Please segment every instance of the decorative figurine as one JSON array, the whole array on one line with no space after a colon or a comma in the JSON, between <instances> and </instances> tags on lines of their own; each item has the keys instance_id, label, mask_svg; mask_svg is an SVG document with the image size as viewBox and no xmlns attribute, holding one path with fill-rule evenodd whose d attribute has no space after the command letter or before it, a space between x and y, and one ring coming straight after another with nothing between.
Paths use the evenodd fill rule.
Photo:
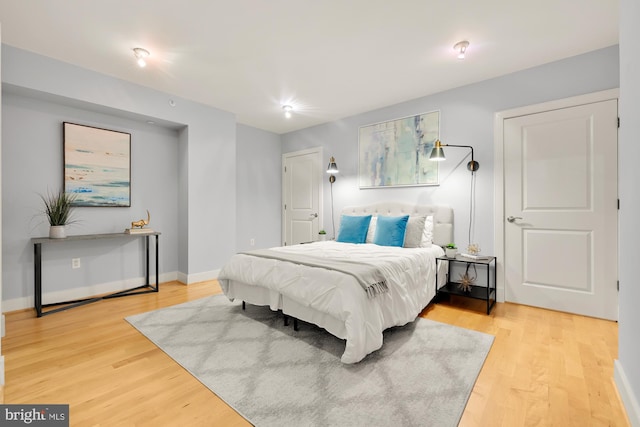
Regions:
<instances>
[{"instance_id":1,"label":"decorative figurine","mask_svg":"<svg viewBox=\"0 0 640 427\"><path fill-rule=\"evenodd\" d=\"M150 215L147 209L147 219L139 219L141 220L131 222L131 228L125 229L125 234L151 234L155 232L146 226L150 223Z\"/></svg>"},{"instance_id":2,"label":"decorative figurine","mask_svg":"<svg viewBox=\"0 0 640 427\"><path fill-rule=\"evenodd\" d=\"M467 264L466 268L465 273L460 275L460 281L458 285L459 289L465 292L470 292L474 283L475 283L477 276L477 271L475 271L475 263L473 267L475 275L473 276L470 275L469 271L471 264Z\"/></svg>"},{"instance_id":3,"label":"decorative figurine","mask_svg":"<svg viewBox=\"0 0 640 427\"><path fill-rule=\"evenodd\" d=\"M469 244L467 249L467 253L473 255L479 255L480 253L480 249L479 245L475 243L470 243L472 244Z\"/></svg>"},{"instance_id":4,"label":"decorative figurine","mask_svg":"<svg viewBox=\"0 0 640 427\"><path fill-rule=\"evenodd\" d=\"M140 220L131 222L131 227L132 229L137 227L139 228L143 228L150 223L150 215L148 209L147 211L147 220L141 219Z\"/></svg>"}]
</instances>

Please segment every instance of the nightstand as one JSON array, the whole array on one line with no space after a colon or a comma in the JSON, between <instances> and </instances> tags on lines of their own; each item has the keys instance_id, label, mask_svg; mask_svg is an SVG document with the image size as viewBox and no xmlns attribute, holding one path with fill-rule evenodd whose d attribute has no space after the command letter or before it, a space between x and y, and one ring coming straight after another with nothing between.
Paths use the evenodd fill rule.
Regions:
<instances>
[{"instance_id":1,"label":"nightstand","mask_svg":"<svg viewBox=\"0 0 640 427\"><path fill-rule=\"evenodd\" d=\"M436 299L441 295L454 295L483 300L485 300L487 305L487 314L489 314L496 301L496 257L492 256L483 257L482 259L472 259L458 254L455 258L449 258L445 256L436 258ZM452 281L452 267L457 264L468 265L473 265L482 269L486 270L486 286L471 285L470 291L463 291L460 287L460 282ZM448 261L447 280L446 284L437 290L438 278L438 271L439 263L443 261ZM493 273L493 280L490 280L491 273Z\"/></svg>"}]
</instances>

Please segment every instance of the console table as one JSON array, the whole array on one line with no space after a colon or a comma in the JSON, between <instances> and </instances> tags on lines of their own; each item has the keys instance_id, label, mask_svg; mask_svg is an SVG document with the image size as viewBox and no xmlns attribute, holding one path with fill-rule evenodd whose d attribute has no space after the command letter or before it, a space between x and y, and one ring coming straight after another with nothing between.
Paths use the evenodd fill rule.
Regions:
<instances>
[{"instance_id":1,"label":"console table","mask_svg":"<svg viewBox=\"0 0 640 427\"><path fill-rule=\"evenodd\" d=\"M34 292L35 306L37 317L41 317L50 314L105 299L131 295L135 295L159 291L159 238L160 232L150 232L148 233L116 233L81 235L69 236L65 238L58 239L54 239L46 237L30 239L34 246ZM114 238L144 238L145 254L145 284L140 286L106 295L87 298L76 300L45 304L42 304L42 245L57 244L63 244L67 242L89 240L113 239ZM150 284L149 263L149 256L150 236L155 236L155 266L156 280L155 287ZM43 312L43 307L58 306L63 306Z\"/></svg>"}]
</instances>

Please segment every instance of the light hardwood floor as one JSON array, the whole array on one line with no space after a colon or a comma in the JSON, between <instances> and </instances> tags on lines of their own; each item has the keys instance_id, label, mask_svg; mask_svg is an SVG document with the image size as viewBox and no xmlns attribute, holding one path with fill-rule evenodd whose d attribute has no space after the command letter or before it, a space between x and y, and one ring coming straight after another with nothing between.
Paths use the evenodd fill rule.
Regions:
<instances>
[{"instance_id":1,"label":"light hardwood floor","mask_svg":"<svg viewBox=\"0 0 640 427\"><path fill-rule=\"evenodd\" d=\"M216 281L186 286L178 283L162 284L159 293L107 300L37 319L32 309L6 314L6 334L2 344L6 366L5 403L70 403L71 426L248 426L247 422L126 322L123 317L184 302L221 292ZM613 361L617 356L617 323L512 304L497 304L489 317L480 301L453 299L426 308L421 316L434 320L492 334L495 340L468 403L459 426L629 426L613 381Z\"/></svg>"}]
</instances>

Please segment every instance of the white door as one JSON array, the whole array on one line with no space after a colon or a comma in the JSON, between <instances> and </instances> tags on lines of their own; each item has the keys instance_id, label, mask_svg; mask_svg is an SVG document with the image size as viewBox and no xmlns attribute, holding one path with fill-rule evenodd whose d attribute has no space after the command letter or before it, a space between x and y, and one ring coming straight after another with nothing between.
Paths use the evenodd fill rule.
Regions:
<instances>
[{"instance_id":1,"label":"white door","mask_svg":"<svg viewBox=\"0 0 640 427\"><path fill-rule=\"evenodd\" d=\"M321 220L320 197L322 153L321 148L292 153L288 153L283 156L283 204L283 245L290 245L308 242L317 240Z\"/></svg>"},{"instance_id":2,"label":"white door","mask_svg":"<svg viewBox=\"0 0 640 427\"><path fill-rule=\"evenodd\" d=\"M505 257L505 292L507 301L612 320L617 318L617 100L605 101L512 118L504 121Z\"/></svg>"}]
</instances>

